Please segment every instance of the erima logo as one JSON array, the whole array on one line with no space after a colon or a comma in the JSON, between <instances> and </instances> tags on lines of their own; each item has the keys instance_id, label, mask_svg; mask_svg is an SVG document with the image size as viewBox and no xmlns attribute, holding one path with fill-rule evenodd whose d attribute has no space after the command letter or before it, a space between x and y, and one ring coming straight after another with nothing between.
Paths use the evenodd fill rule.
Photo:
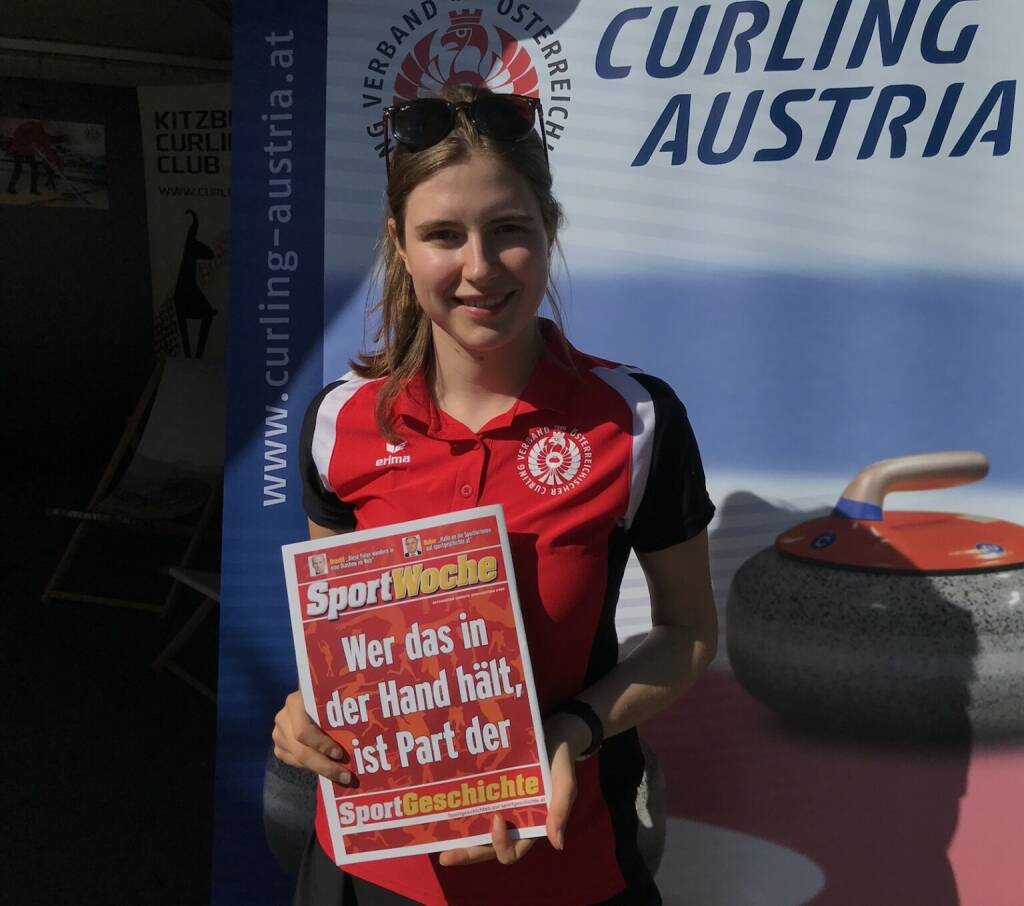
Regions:
<instances>
[{"instance_id":1,"label":"erima logo","mask_svg":"<svg viewBox=\"0 0 1024 906\"><path fill-rule=\"evenodd\" d=\"M397 444L385 443L385 449L389 455L377 459L375 463L376 467L382 467L400 464L407 464L411 462L411 455L399 455L406 447L406 442L401 442Z\"/></svg>"}]
</instances>

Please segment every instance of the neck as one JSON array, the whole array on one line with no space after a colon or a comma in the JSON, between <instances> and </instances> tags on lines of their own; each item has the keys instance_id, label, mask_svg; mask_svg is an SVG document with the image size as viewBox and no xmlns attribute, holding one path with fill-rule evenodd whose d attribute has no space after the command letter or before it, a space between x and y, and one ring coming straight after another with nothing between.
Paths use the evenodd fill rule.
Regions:
<instances>
[{"instance_id":1,"label":"neck","mask_svg":"<svg viewBox=\"0 0 1024 906\"><path fill-rule=\"evenodd\" d=\"M471 352L458 345L446 333L434 328L434 362L432 386L439 407L475 431L511 406L526 386L545 345L536 321L534 328L512 343L497 350L481 353Z\"/></svg>"}]
</instances>

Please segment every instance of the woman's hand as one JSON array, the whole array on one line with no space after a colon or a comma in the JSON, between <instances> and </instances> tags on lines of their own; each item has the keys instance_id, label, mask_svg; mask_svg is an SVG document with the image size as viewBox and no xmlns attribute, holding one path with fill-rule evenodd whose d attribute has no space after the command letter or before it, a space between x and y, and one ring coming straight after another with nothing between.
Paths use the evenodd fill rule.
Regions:
<instances>
[{"instance_id":1,"label":"woman's hand","mask_svg":"<svg viewBox=\"0 0 1024 906\"><path fill-rule=\"evenodd\" d=\"M576 757L589 745L589 729L582 720L569 714L555 713L544 722L544 732L549 757L552 794L546 825L547 837L554 849L564 849L564 832L577 790L575 774ZM438 857L442 866L460 866L496 859L503 864L513 864L523 857L534 844L535 838L512 839L510 827L498 812L491 821L492 844L445 851Z\"/></svg>"},{"instance_id":2,"label":"woman's hand","mask_svg":"<svg viewBox=\"0 0 1024 906\"><path fill-rule=\"evenodd\" d=\"M279 760L288 765L313 771L339 784L348 785L352 780L351 772L343 766L350 760L348 754L313 722L306 713L300 691L295 691L288 696L282 709L277 713L272 737L274 744L274 754Z\"/></svg>"}]
</instances>

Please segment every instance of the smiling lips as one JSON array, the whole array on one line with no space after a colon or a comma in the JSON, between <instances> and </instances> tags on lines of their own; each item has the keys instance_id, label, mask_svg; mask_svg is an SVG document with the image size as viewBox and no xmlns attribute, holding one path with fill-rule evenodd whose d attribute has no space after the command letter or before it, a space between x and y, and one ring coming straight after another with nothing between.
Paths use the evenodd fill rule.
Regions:
<instances>
[{"instance_id":1,"label":"smiling lips","mask_svg":"<svg viewBox=\"0 0 1024 906\"><path fill-rule=\"evenodd\" d=\"M509 292L502 295L494 295L474 297L455 297L454 300L459 306L469 309L469 313L478 312L485 313L490 313L504 306L511 296L513 292Z\"/></svg>"}]
</instances>

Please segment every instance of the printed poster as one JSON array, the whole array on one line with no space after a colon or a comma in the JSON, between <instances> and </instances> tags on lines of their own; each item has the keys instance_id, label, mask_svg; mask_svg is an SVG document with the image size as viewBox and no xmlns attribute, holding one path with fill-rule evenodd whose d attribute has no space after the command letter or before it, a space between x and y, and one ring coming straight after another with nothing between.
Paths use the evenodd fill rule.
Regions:
<instances>
[{"instance_id":1,"label":"printed poster","mask_svg":"<svg viewBox=\"0 0 1024 906\"><path fill-rule=\"evenodd\" d=\"M202 85L140 87L138 92L145 170L154 314L154 341L158 352L214 361L224 361L229 280L229 250L231 146L231 86L225 82Z\"/></svg>"},{"instance_id":2,"label":"printed poster","mask_svg":"<svg viewBox=\"0 0 1024 906\"><path fill-rule=\"evenodd\" d=\"M0 117L0 204L105 209L109 207L105 130L103 124L36 120L32 119Z\"/></svg>"},{"instance_id":3,"label":"printed poster","mask_svg":"<svg viewBox=\"0 0 1024 906\"><path fill-rule=\"evenodd\" d=\"M492 506L282 547L301 688L308 714L348 753L355 784L347 787L319 778L337 864L444 850L489 842L492 813L499 810L526 837L543 836L549 778L540 720L501 506Z\"/></svg>"}]
</instances>

